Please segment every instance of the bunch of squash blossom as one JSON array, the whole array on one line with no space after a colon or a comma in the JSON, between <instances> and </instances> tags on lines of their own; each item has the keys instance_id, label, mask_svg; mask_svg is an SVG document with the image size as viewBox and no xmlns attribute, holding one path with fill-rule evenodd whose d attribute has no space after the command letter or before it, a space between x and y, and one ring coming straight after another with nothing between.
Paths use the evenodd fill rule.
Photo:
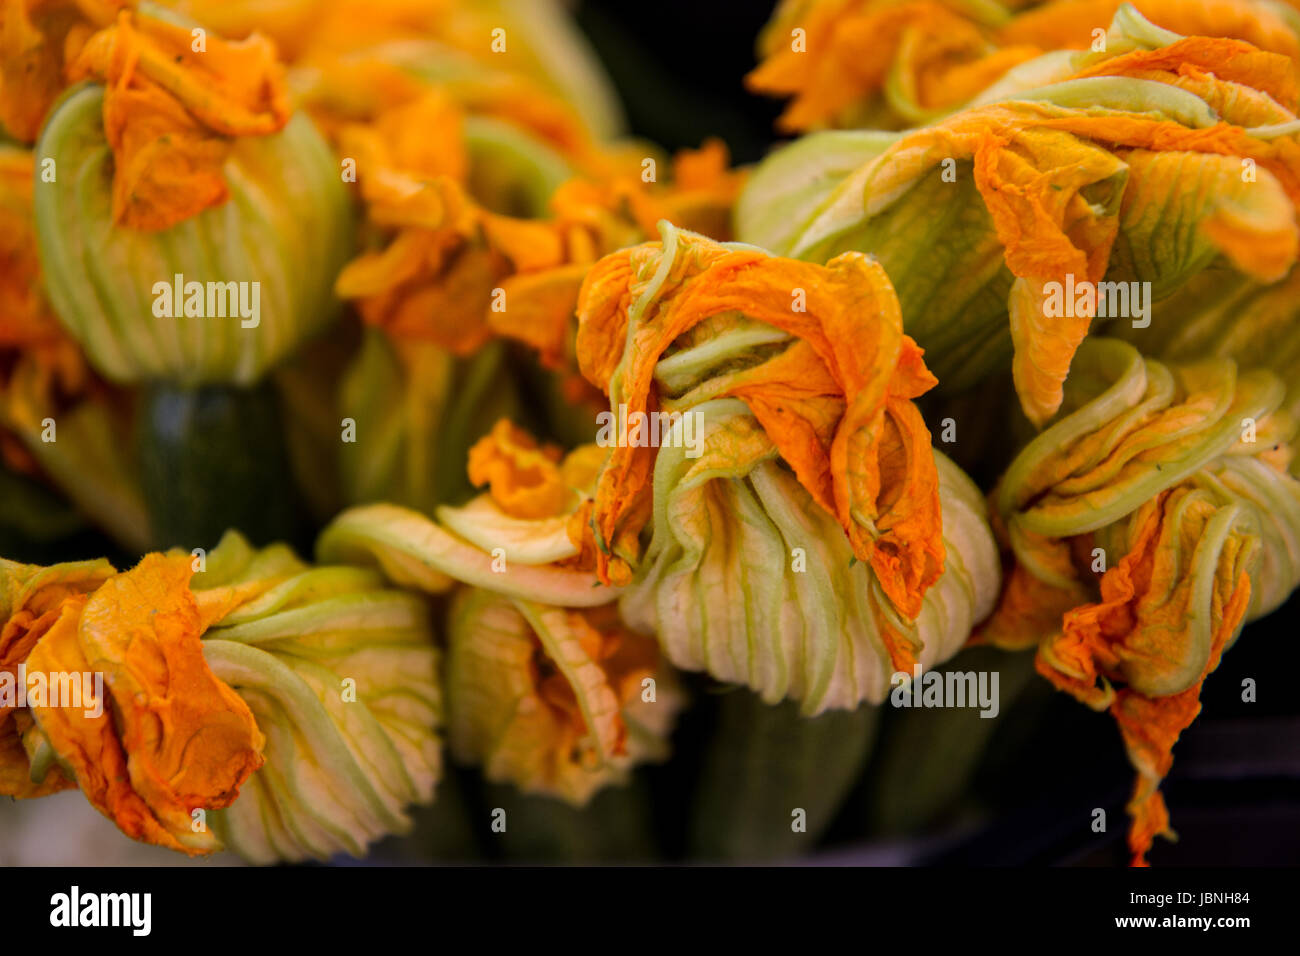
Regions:
<instances>
[{"instance_id":1,"label":"bunch of squash blossom","mask_svg":"<svg viewBox=\"0 0 1300 956\"><path fill-rule=\"evenodd\" d=\"M716 857L753 854L755 833L792 805L811 808L810 833L823 833L863 769L889 689L977 644L1023 652L1055 687L1115 718L1136 772L1129 843L1136 864L1171 824L1159 788L1206 680L1247 623L1276 609L1300 583L1300 489L1294 467L1300 178L1300 9L1290 0L784 0L760 41L753 90L793 98L779 125L802 136L749 172L732 170L720 142L675 157L625 139L608 82L552 2L293 0L272 7L207 0L52 0L9 4L0 27L0 121L16 144L0 147L0 447L10 468L50 478L134 553L169 544L120 573L107 560L46 565L0 561L0 672L102 670L107 693L97 714L34 700L0 710L0 793L33 798L73 786L129 836L194 855L228 847L256 862L326 858L409 828L408 806L432 800L445 732L451 756L497 783L583 808L668 756L688 670L728 686L692 823L694 852ZM990 498L932 442L927 406L1005 381L1021 411L997 446L975 450L1005 469ZM308 485L318 518L348 504L317 539L316 566L230 531L210 553L188 551L232 525L260 543L294 535L283 501L236 462L262 458ZM180 276L260 288L259 321L158 313L156 284ZM1058 309L1060 289L1107 284L1151 290L1134 315L1103 314L1097 295ZM596 414L663 421L658 443L596 432ZM251 423L240 456L223 456L221 428ZM717 812L740 789L755 819ZM227 497L206 502L186 466ZM50 417L70 442L39 440ZM912 776L871 783L905 790ZM767 853L799 848L772 836Z\"/></svg>"},{"instance_id":2,"label":"bunch of squash blossom","mask_svg":"<svg viewBox=\"0 0 1300 956\"><path fill-rule=\"evenodd\" d=\"M50 106L36 151L103 190L37 196L35 222L52 309L104 379L147 389L135 402L159 406L148 390L260 387L269 373L290 405L318 350L290 355L349 298L373 329L343 384L343 408L370 407L363 427L386 418L373 386L386 383L395 350L414 357L405 380L429 386L422 371L443 368L442 394L400 394L416 423L405 440L411 462L369 482L345 475L350 497L412 499L429 512L450 494L425 473L434 447L474 437L474 421L438 435L438 404L467 379L489 387L501 366L499 335L525 340L574 395L574 307L583 274L602 253L637 240L664 214L722 233L739 184L719 143L677 159L671 187L640 176L657 151L600 144L585 123L609 132L617 125L585 79L489 68L462 49L476 31L463 24L454 42L442 16L416 25L404 9L368 11L366 32L335 11L293 44L286 63L250 21L188 3L179 15L149 4L71 4L18 19L40 68L8 71L24 84L41 81ZM362 851L367 841L405 827L404 805L428 800L437 775L440 692L422 599L381 588L376 573L348 567L307 568L279 544L258 553L235 534L205 558L211 566L189 584L182 554L149 555L121 586L147 588L177 613L177 626L138 646L164 659L184 656L191 683L171 688L165 672L136 675L136 661L120 662L135 683L109 689L137 706L210 695L193 722L167 732L167 755L144 752L134 737L88 759L48 707L16 715L8 751L15 794L76 785L130 836L193 853L228 846L259 862ZM455 604L450 675L455 754L489 763L492 776L581 803L642 760L662 758L681 693L652 641L628 631L609 604L618 592L587 587L579 601L566 592L468 590ZM284 292L256 335L242 339L182 321L159 349L160 327L136 321L150 263L202 277L210 266L242 282L233 252L264 247L251 279ZM57 645L28 634L28 578L82 574L81 567L11 565L6 585L14 594L6 663L44 665ZM340 190L351 164L366 211L362 251L329 289L353 226ZM516 657L508 694L500 696L498 663L476 639L492 622ZM486 307L495 287L518 277L509 327L489 328ZM558 513L575 506L591 483L590 450L579 449ZM507 462L528 439L499 428L476 455ZM193 743L198 779L155 792L156 776L177 777L175 754ZM544 728L523 710L508 732L496 724L519 698L555 716ZM69 609L67 653L102 653ZM92 603L116 572L100 561L82 591ZM229 739L195 742L195 725L231 724ZM339 708L334 689L341 677L366 706ZM581 86L582 120L552 90ZM130 629L129 609L97 616L109 630ZM99 215L105 228L79 234L73 220ZM185 18L214 15L228 40ZM152 535L190 542L197 536L155 526ZM515 10L546 37L535 7ZM96 257L88 235L122 258ZM333 248L329 259L290 256ZM92 83L60 92L83 75Z\"/></svg>"},{"instance_id":3,"label":"bunch of squash blossom","mask_svg":"<svg viewBox=\"0 0 1300 956\"><path fill-rule=\"evenodd\" d=\"M1158 786L1171 765L1173 744L1197 714L1200 686L1246 623L1278 607L1297 585L1297 484L1289 472L1295 406L1293 329L1300 190L1300 17L1283 2L1103 3L1061 0L1015 11L995 5L847 3L784 4L767 40L773 55L750 79L756 87L797 96L785 117L791 129L873 124L889 130L846 128L809 133L758 167L737 209L738 238L818 263L851 249L875 255L898 287L905 328L924 349L942 389L957 396L1009 370L1024 418L1019 449L993 496L994 519L1010 568L996 614L978 630L975 641L1038 650L1038 669L1058 687L1117 718L1139 779L1131 802L1133 862L1142 863L1155 835L1172 833ZM812 66L801 74L777 44L791 23L850 25L822 38L848 57L863 24L881 16L900 26L856 86L828 100ZM1150 290L1143 314L1100 311L1101 293L1062 312L1047 305L1061 289L1104 284ZM956 16L965 26L935 31Z\"/></svg>"},{"instance_id":4,"label":"bunch of squash blossom","mask_svg":"<svg viewBox=\"0 0 1300 956\"><path fill-rule=\"evenodd\" d=\"M345 511L322 535L317 550L322 561L376 562L394 583L457 593L449 619L448 734L453 757L483 766L489 778L580 802L638 761L660 756L678 699L668 663L755 691L767 705L795 701L805 716L776 712L742 734L771 746L806 725L810 748L842 723L810 719L831 708L854 712L852 731L826 753L850 781L861 759L872 705L883 700L899 671L907 675L949 658L993 607L1000 581L995 545L979 490L934 449L912 399L934 385L915 344L902 333L897 301L880 266L852 253L825 267L770 256L757 249L717 242L663 222L662 239L604 257L588 272L579 297L577 351L581 371L615 409L673 414L674 430L652 448L607 441L561 455L503 421L469 453L469 478L490 489L463 507L442 506L430 517L388 504ZM788 779L758 774L744 785L790 793ZM838 783L816 826L824 827L844 794ZM681 431L695 426L701 443L693 457ZM806 311L790 309L794 290L806 293ZM717 852L733 852L742 841L723 836Z\"/></svg>"}]
</instances>

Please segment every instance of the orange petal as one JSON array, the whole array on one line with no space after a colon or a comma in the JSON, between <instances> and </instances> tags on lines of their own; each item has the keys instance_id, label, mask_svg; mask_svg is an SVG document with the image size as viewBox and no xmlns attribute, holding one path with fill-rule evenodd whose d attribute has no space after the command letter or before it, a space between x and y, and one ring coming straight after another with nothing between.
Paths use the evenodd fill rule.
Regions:
<instances>
[{"instance_id":1,"label":"orange petal","mask_svg":"<svg viewBox=\"0 0 1300 956\"><path fill-rule=\"evenodd\" d=\"M488 485L493 501L507 514L519 518L541 518L563 515L569 511L573 500L573 493L563 476L560 464L561 450L553 445L541 449L529 434L505 419L500 419L492 430L470 449L468 469L470 481L477 486Z\"/></svg>"},{"instance_id":2,"label":"orange petal","mask_svg":"<svg viewBox=\"0 0 1300 956\"><path fill-rule=\"evenodd\" d=\"M1076 608L1065 615L1063 631L1040 647L1038 668L1053 684L1095 708L1107 706L1122 731L1130 760L1139 775L1130 809L1135 817L1130 839L1136 865L1143 863L1155 833L1168 833L1167 812L1155 792L1172 765L1173 744L1200 712L1199 695L1206 676L1217 668L1224 648L1238 632L1249 606L1251 583L1243 564L1251 544L1229 535L1214 552L1201 552L1208 525L1218 510L1210 500L1180 485L1147 503L1134 515L1129 551L1101 580L1102 601ZM1197 606L1204 596L1196 586L1197 574L1213 571L1209 607ZM1111 694L1111 681L1122 681L1131 685ZM1205 632L1207 646L1200 646L1200 633Z\"/></svg>"},{"instance_id":3,"label":"orange petal","mask_svg":"<svg viewBox=\"0 0 1300 956\"><path fill-rule=\"evenodd\" d=\"M560 369L565 367L569 351L569 340L576 326L575 312L580 288L589 266L579 264L512 276L501 282L508 307L502 311L491 311L488 316L489 325L495 334L520 341L537 351L541 362L548 368Z\"/></svg>"},{"instance_id":4,"label":"orange petal","mask_svg":"<svg viewBox=\"0 0 1300 956\"><path fill-rule=\"evenodd\" d=\"M1261 49L1278 53L1300 62L1300 40L1281 17L1262 4L1242 4L1234 0L1129 0L1144 17L1158 26L1187 37L1231 37L1244 40ZM1004 44L1034 44L1044 50L1061 49L1086 49L1093 41L1093 31L1110 23L1123 0L1056 0L1023 12L998 31L997 40Z\"/></svg>"},{"instance_id":5,"label":"orange petal","mask_svg":"<svg viewBox=\"0 0 1300 956\"><path fill-rule=\"evenodd\" d=\"M224 201L229 195L222 170L230 149L230 137L271 134L283 128L290 116L287 87L272 44L256 35L236 44L205 34L203 50L195 50L192 30L124 9L114 24L89 38L67 70L69 82L90 78L105 83L104 130L115 159L114 220L131 228L160 231Z\"/></svg>"},{"instance_id":6,"label":"orange petal","mask_svg":"<svg viewBox=\"0 0 1300 956\"><path fill-rule=\"evenodd\" d=\"M261 764L263 739L244 700L212 674L202 654L200 613L188 586L192 574L189 556L150 554L134 570L112 577L90 596L69 598L62 606L59 617L29 656L28 669L54 673L101 672L111 699L98 717L72 707L32 707L34 715L64 764L70 767L88 800L130 836L193 854L217 848L211 832L192 830L192 810L224 808L234 801L241 785Z\"/></svg>"}]
</instances>

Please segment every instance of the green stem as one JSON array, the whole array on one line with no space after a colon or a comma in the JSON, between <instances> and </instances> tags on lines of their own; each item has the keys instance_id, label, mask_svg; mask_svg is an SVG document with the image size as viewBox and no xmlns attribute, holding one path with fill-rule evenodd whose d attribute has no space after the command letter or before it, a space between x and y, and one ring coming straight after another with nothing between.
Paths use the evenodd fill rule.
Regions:
<instances>
[{"instance_id":1,"label":"green stem","mask_svg":"<svg viewBox=\"0 0 1300 956\"><path fill-rule=\"evenodd\" d=\"M878 709L865 705L852 712L831 711L812 718L800 717L798 705L789 701L770 707L746 689L728 691L721 700L718 724L704 756L702 776L697 786L689 837L690 855L707 860L751 861L780 859L810 853L839 810L866 761L874 741Z\"/></svg>"},{"instance_id":2,"label":"green stem","mask_svg":"<svg viewBox=\"0 0 1300 956\"><path fill-rule=\"evenodd\" d=\"M649 794L642 780L636 776L627 785L607 787L595 794L585 807L577 808L556 799L523 794L512 785L486 784L483 795L483 812L487 821L489 847L495 849L505 861L518 863L613 864L646 862L656 858ZM499 809L505 811L503 832L491 828L492 814Z\"/></svg>"},{"instance_id":3,"label":"green stem","mask_svg":"<svg viewBox=\"0 0 1300 956\"><path fill-rule=\"evenodd\" d=\"M191 389L160 383L143 388L136 434L141 477L156 547L212 548L227 529L238 528L258 546L281 540L293 543L304 527L302 497L294 487L274 388L266 383L247 390L232 386L209 386Z\"/></svg>"}]
</instances>

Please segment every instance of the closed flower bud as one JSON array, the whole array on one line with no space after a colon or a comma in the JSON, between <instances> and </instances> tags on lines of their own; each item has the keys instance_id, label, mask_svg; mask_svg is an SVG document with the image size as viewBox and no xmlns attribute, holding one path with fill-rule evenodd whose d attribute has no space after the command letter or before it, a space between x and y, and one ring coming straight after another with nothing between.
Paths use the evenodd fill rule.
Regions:
<instances>
[{"instance_id":1,"label":"closed flower bud","mask_svg":"<svg viewBox=\"0 0 1300 956\"><path fill-rule=\"evenodd\" d=\"M321 559L378 564L393 581L437 593L457 588L450 615L447 683L449 744L456 759L481 766L488 779L582 805L603 786L623 783L634 764L667 757L668 736L684 698L653 637L629 630L613 604L619 589L603 586L594 572L595 554L584 548L574 520L583 514L605 452L597 446L582 446L565 457L504 420L470 450L468 472L472 483L489 488L463 507L439 507L435 519L392 505L362 506L344 513L324 531L317 545Z\"/></svg>"},{"instance_id":2,"label":"closed flower bud","mask_svg":"<svg viewBox=\"0 0 1300 956\"><path fill-rule=\"evenodd\" d=\"M770 256L752 247L722 245L663 224L663 239L603 259L589 274L580 304L579 357L587 377L610 396L612 450L599 478L587 525L607 581L628 583L620 604L628 624L657 636L674 664L754 688L769 702L796 698L806 714L884 700L895 672L910 674L952 656L991 606L999 582L994 547L978 491L958 469L930 448L929 433L912 400L934 384L914 343L902 333L896 298L882 269L865 257L849 252L824 267Z\"/></svg>"},{"instance_id":3,"label":"closed flower bud","mask_svg":"<svg viewBox=\"0 0 1300 956\"><path fill-rule=\"evenodd\" d=\"M103 377L120 384L160 378L184 386L216 383L248 385L331 321L339 308L331 286L352 245L350 208L336 162L306 116L291 114L280 68L269 45L258 36L234 45L211 35L204 53L191 51L191 30L157 11L125 13L87 41L71 72L92 81L69 90L51 109L36 150L54 163L57 178L37 185L34 220L47 291L58 318ZM140 65L128 78L123 71L127 62Z\"/></svg>"},{"instance_id":4,"label":"closed flower bud","mask_svg":"<svg viewBox=\"0 0 1300 956\"><path fill-rule=\"evenodd\" d=\"M524 791L550 795L580 806L605 785L627 782L628 771L636 764L665 759L669 753L668 736L683 699L670 670L665 666L653 639L628 631L611 605L584 611L513 600L475 587L460 591L451 610L447 680L449 748L455 760L482 766L488 780L513 783Z\"/></svg>"}]
</instances>

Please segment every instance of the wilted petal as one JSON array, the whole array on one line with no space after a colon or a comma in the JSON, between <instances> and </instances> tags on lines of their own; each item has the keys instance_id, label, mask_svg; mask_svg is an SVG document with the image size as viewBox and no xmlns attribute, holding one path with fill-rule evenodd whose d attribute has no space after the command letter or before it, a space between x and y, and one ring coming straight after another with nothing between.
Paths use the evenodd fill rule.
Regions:
<instances>
[{"instance_id":1,"label":"wilted petal","mask_svg":"<svg viewBox=\"0 0 1300 956\"><path fill-rule=\"evenodd\" d=\"M88 800L131 837L193 854L220 847L208 827L193 827L192 811L220 809L234 801L244 780L261 765L263 739L247 706L228 686L216 678L203 660L200 614L187 585L192 572L188 556L149 555L132 571L111 577L89 596L68 598L55 621L27 658L28 668L50 674L101 673L113 707L105 700L99 714L66 706L31 706L39 727Z\"/></svg>"},{"instance_id":2,"label":"wilted petal","mask_svg":"<svg viewBox=\"0 0 1300 956\"><path fill-rule=\"evenodd\" d=\"M1300 483L1286 471L1297 423L1281 407L1285 389L1276 377L1265 371L1243 372L1228 358L1165 366L1112 339L1086 341L1065 388L1064 414L1017 456L993 495L1017 562L1000 607L981 636L1009 647L1018 625L1038 640L1038 669L1056 685L1097 710L1109 709L1119 724L1139 779L1129 808L1135 819L1129 842L1140 864L1155 834L1169 832L1166 808L1156 789L1172 763L1172 746L1198 713L1200 686L1246 621L1275 609L1300 583ZM1046 595L1037 605L1025 596Z\"/></svg>"}]
</instances>

